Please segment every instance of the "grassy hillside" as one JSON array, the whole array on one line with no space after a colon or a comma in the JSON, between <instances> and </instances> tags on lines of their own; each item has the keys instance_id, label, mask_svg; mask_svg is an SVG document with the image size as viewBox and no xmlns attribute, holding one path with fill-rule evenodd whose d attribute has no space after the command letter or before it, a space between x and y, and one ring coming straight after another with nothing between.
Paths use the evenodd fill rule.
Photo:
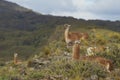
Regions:
<instances>
[{"instance_id":1,"label":"grassy hillside","mask_svg":"<svg viewBox=\"0 0 120 80\"><path fill-rule=\"evenodd\" d=\"M14 3L8 2L4 0L0 0L0 80L120 80L120 57L119 59L120 53L120 21L113 21L93 20L89 20L77 19L70 17L63 17L47 15L43 15L38 13L36 13L29 9L24 8ZM80 48L80 55L84 55L88 54L86 49L91 46L96 47L107 47L109 48L99 52L95 52L94 51L95 55L103 57L112 60L113 65L113 69L109 74L102 65L89 61L73 61L72 58L72 47L67 48L64 39L64 26L62 26L66 23L71 25L70 31L73 32L86 32L89 34L89 38L87 41L83 40L81 41ZM18 53L18 64L14 64L13 59L13 57L14 53Z\"/></svg>"},{"instance_id":2,"label":"grassy hillside","mask_svg":"<svg viewBox=\"0 0 120 80\"><path fill-rule=\"evenodd\" d=\"M63 26L66 22L67 23L72 25L72 29L79 32L80 31L85 32L85 31L89 33L90 32L89 30L93 28L105 29L108 30L120 32L120 21L111 21L93 20L88 20L88 21L81 19L77 19L70 17L63 17L48 15L44 15L34 12L31 10L20 6L14 3L9 2L4 0L0 0L0 43L0 55L1 59L8 59L8 60L12 59L13 54L16 52L19 54L21 58L25 59L31 56L31 55L38 54L42 51L41 50L45 45L50 43L50 41L54 40L59 39L59 34L63 34L64 31ZM56 36L56 34L59 28L61 31Z\"/></svg>"},{"instance_id":3,"label":"grassy hillside","mask_svg":"<svg viewBox=\"0 0 120 80\"><path fill-rule=\"evenodd\" d=\"M71 47L68 49L63 39L63 37L64 37L62 32L64 32L62 26L57 26L56 30L55 31L51 37L49 38L48 43L44 46L43 47L41 51L39 51L39 54L35 55L27 60L26 61L22 61L22 63L17 65L13 64L13 60L5 62L0 62L1 67L0 70L0 80L12 80L16 79L21 80L110 80L114 79L115 80L119 80L120 78L120 57L119 59L120 53L120 33L114 31L96 28L92 29L78 28L73 29L70 31L87 31L89 34L89 40L81 42L80 53L80 55L86 55L87 53L86 49L91 46L95 46L97 47L102 46L109 47L109 51L107 50L101 51L97 53L97 52L94 53L98 56L99 56L112 60L114 69L109 73L106 71L104 67L99 64L89 61L73 61L72 58L72 54ZM20 60L21 60L19 56L18 58Z\"/></svg>"}]
</instances>

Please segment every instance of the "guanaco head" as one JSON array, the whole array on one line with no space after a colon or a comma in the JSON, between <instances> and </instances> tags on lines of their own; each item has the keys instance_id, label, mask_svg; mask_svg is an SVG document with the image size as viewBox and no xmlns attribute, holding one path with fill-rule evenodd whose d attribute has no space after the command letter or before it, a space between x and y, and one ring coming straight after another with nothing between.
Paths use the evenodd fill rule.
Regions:
<instances>
[{"instance_id":1,"label":"guanaco head","mask_svg":"<svg viewBox=\"0 0 120 80\"><path fill-rule=\"evenodd\" d=\"M81 41L77 40L74 42L74 45L80 45Z\"/></svg>"},{"instance_id":2,"label":"guanaco head","mask_svg":"<svg viewBox=\"0 0 120 80\"><path fill-rule=\"evenodd\" d=\"M79 45L80 45L80 42L82 41L77 40L73 42L70 42L66 45L68 46Z\"/></svg>"},{"instance_id":3,"label":"guanaco head","mask_svg":"<svg viewBox=\"0 0 120 80\"><path fill-rule=\"evenodd\" d=\"M16 53L14 53L14 57L17 57L19 55Z\"/></svg>"},{"instance_id":4,"label":"guanaco head","mask_svg":"<svg viewBox=\"0 0 120 80\"><path fill-rule=\"evenodd\" d=\"M67 29L69 29L71 25L67 24L64 24L64 28Z\"/></svg>"}]
</instances>

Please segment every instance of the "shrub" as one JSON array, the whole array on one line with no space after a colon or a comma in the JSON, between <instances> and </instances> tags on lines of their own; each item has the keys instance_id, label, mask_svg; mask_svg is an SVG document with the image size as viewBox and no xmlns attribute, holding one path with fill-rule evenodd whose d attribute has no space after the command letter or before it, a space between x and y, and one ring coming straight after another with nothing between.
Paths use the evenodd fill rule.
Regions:
<instances>
[{"instance_id":1,"label":"shrub","mask_svg":"<svg viewBox=\"0 0 120 80\"><path fill-rule=\"evenodd\" d=\"M87 78L91 76L91 75L95 75L95 74L102 78L105 78L106 74L107 76L106 71L103 70L102 66L98 65L99 64L83 61L75 62L77 61L70 61L72 60L69 61L65 59L60 59L62 60L58 60L53 63L48 67L50 69L48 71L50 75L61 75L65 78L68 77L66 78L73 79L79 77L83 78L81 77Z\"/></svg>"}]
</instances>

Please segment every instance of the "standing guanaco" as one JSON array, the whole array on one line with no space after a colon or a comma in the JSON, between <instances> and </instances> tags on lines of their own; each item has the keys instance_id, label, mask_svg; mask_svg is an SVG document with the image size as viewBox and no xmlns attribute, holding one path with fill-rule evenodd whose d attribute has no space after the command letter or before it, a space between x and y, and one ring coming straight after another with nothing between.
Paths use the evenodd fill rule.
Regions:
<instances>
[{"instance_id":1,"label":"standing guanaco","mask_svg":"<svg viewBox=\"0 0 120 80\"><path fill-rule=\"evenodd\" d=\"M73 32L68 31L70 30L70 26L72 25L67 24L63 25L65 26L65 33L64 31L65 43L66 41L67 45L71 45L69 46L73 45L74 41L82 39L88 39L88 34L87 33L83 33Z\"/></svg>"}]
</instances>

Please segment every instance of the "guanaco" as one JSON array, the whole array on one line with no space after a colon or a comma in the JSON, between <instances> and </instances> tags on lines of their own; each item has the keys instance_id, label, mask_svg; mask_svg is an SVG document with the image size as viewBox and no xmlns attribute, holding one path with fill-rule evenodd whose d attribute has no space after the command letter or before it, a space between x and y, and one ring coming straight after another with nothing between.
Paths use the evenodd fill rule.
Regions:
<instances>
[{"instance_id":1,"label":"guanaco","mask_svg":"<svg viewBox=\"0 0 120 80\"><path fill-rule=\"evenodd\" d=\"M73 57L72 55L73 60L82 61L82 60L85 61L89 61L98 63L104 66L109 73L113 68L113 65L111 60L98 56L80 56L80 41L75 41L75 42L72 49L72 53Z\"/></svg>"},{"instance_id":2,"label":"guanaco","mask_svg":"<svg viewBox=\"0 0 120 80\"><path fill-rule=\"evenodd\" d=\"M16 53L14 53L14 63L15 65L23 63L19 60L18 59L18 54Z\"/></svg>"},{"instance_id":3,"label":"guanaco","mask_svg":"<svg viewBox=\"0 0 120 80\"><path fill-rule=\"evenodd\" d=\"M87 33L83 33L73 32L69 32L70 28L71 25L67 24L63 25L65 26L65 33L64 31L65 43L66 41L67 45L71 45L69 46L73 45L74 41L77 40L84 39L88 39L88 34Z\"/></svg>"}]
</instances>

